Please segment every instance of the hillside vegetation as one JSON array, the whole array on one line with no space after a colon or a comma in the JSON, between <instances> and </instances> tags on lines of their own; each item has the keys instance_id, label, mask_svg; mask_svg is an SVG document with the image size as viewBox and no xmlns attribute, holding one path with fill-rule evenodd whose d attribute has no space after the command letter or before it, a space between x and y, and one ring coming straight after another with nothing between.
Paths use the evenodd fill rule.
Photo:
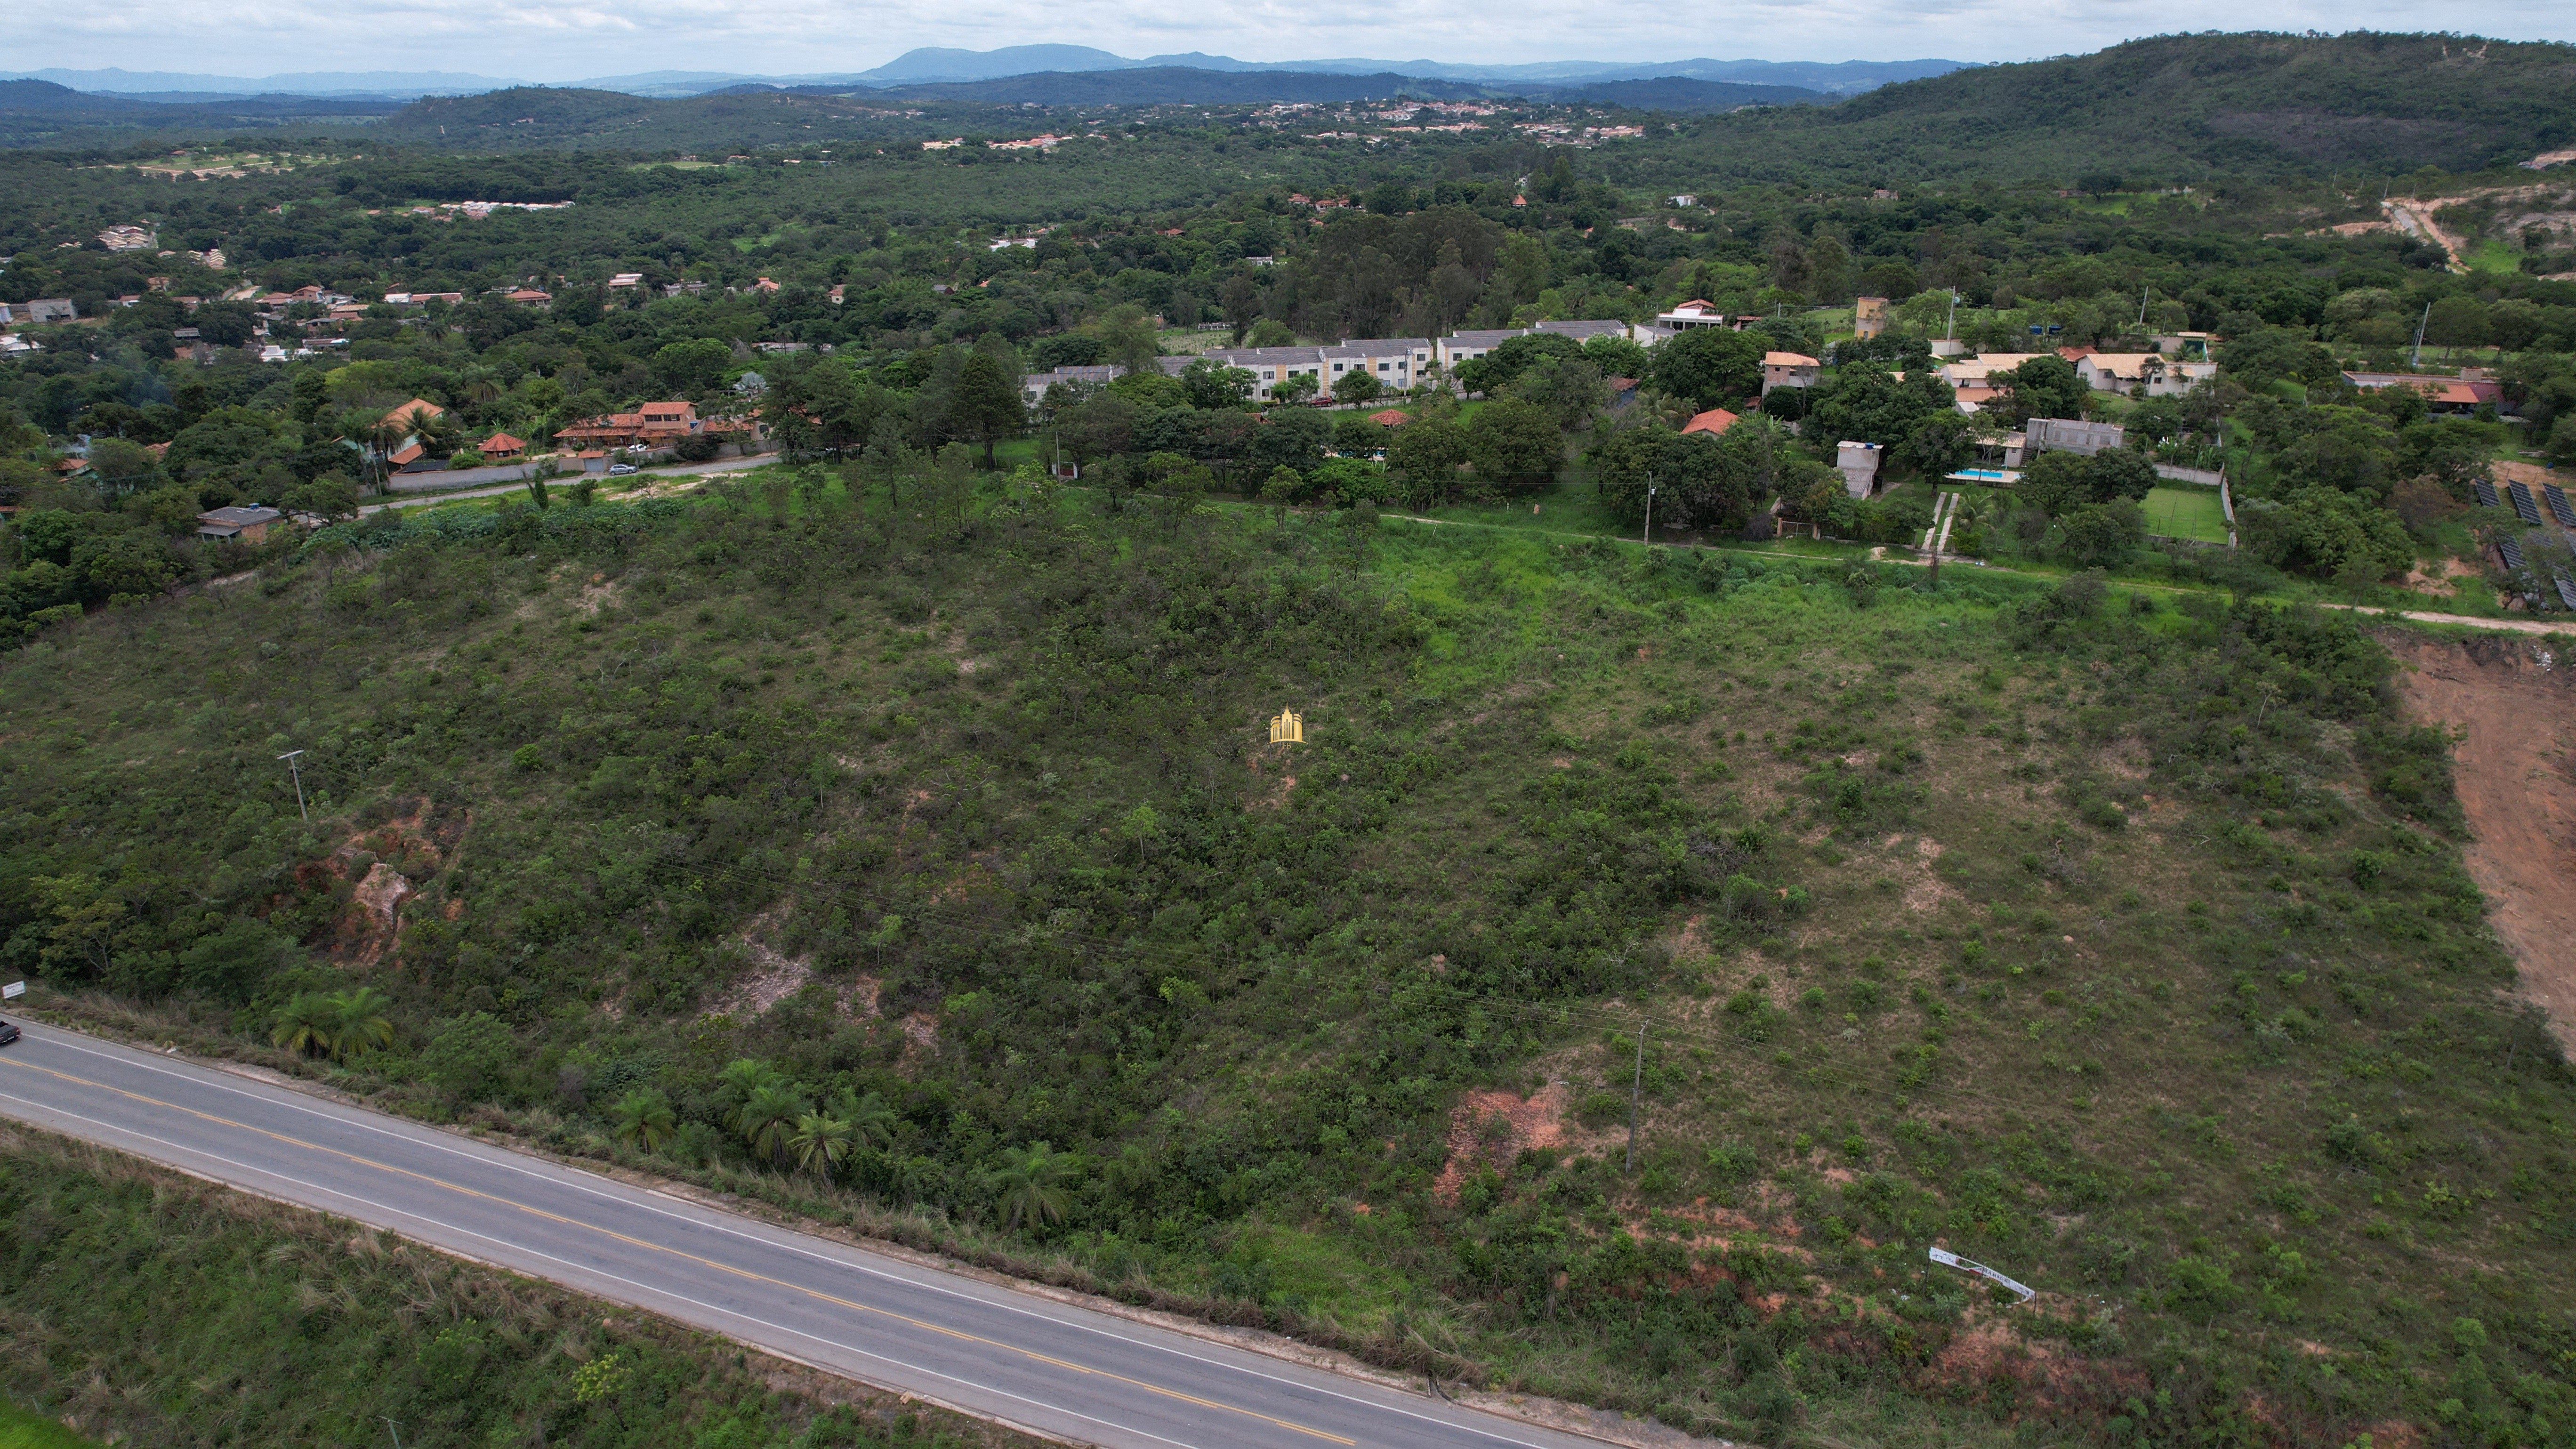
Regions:
<instances>
[{"instance_id":1,"label":"hillside vegetation","mask_svg":"<svg viewBox=\"0 0 2576 1449\"><path fill-rule=\"evenodd\" d=\"M93 1443L176 1449L229 1444L363 1444L384 1442L387 1417L407 1445L687 1446L691 1449L992 1449L1029 1442L948 1417L870 1403L874 1396L767 1359L753 1366L718 1341L302 1210L282 1207L41 1134L0 1127L0 1347L0 1388L46 1415L27 1419L0 1401L0 1447L70 1449ZM57 1422L68 1417L91 1437L75 1437Z\"/></svg>"},{"instance_id":2,"label":"hillside vegetation","mask_svg":"<svg viewBox=\"0 0 2576 1449\"><path fill-rule=\"evenodd\" d=\"M2334 168L2395 172L2426 166L2462 171L2515 163L2576 138L2576 47L2432 35L2302 36L2260 33L2165 36L2038 62L1967 69L1878 89L1828 108L1733 116L1703 122L1693 156L1730 177L1773 179L1800 172L1893 178L2011 176L2107 169L2192 182Z\"/></svg>"},{"instance_id":3,"label":"hillside vegetation","mask_svg":"<svg viewBox=\"0 0 2576 1449\"><path fill-rule=\"evenodd\" d=\"M2459 864L2443 740L2391 716L2385 654L2346 621L2178 595L1786 560L1205 507L930 479L896 501L816 470L683 502L446 512L334 529L251 585L96 616L6 657L0 726L19 745L0 789L8 961L46 982L48 1009L260 1056L274 1026L311 1022L336 1081L432 1119L481 1113L569 1150L915 1212L1058 1263L1065 1280L1302 1332L1446 1375L1604 1402L1767 1443L1909 1433L2002 1444L2025 1422L2104 1440L2337 1442L2398 1422L2475 1443L2565 1443L2570 1077L2538 1021L2496 995L2512 979ZM2018 1309L1924 1261L1937 1242L2040 1288ZM316 808L305 826L275 754L300 746ZM1305 715L1305 745L1264 743L1282 706ZM1632 1074L1644 1098L1633 1173L1623 1137Z\"/></svg>"}]
</instances>

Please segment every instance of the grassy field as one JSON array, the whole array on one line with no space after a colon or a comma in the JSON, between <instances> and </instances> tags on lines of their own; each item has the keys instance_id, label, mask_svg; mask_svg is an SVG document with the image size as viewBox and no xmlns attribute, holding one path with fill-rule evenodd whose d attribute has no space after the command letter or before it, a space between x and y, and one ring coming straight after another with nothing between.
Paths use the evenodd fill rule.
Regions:
<instances>
[{"instance_id":1,"label":"grassy field","mask_svg":"<svg viewBox=\"0 0 2576 1449\"><path fill-rule=\"evenodd\" d=\"M0 1449L78 1449L93 1443L62 1428L67 1415L103 1443L143 1446L385 1444L387 1416L418 1449L541 1443L562 1446L686 1446L690 1449L1020 1449L1030 1441L941 1413L916 1413L853 1385L768 1359L749 1359L722 1341L496 1271L458 1262L331 1218L250 1198L121 1157L19 1129L0 1127L0 1231L7 1232L7 1272L0 1275L0 1383L17 1403L0 1402Z\"/></svg>"},{"instance_id":2,"label":"grassy field","mask_svg":"<svg viewBox=\"0 0 2576 1449\"><path fill-rule=\"evenodd\" d=\"M34 1413L6 1400L0 1400L0 1449L93 1449L96 1441L78 1435L55 1420Z\"/></svg>"},{"instance_id":3,"label":"grassy field","mask_svg":"<svg viewBox=\"0 0 2576 1449\"><path fill-rule=\"evenodd\" d=\"M2326 1444L2384 1422L2576 1422L2549 1374L2570 1281L2560 1149L2576 1094L2545 1032L2495 995L2509 978L2460 870L2443 743L2384 712L2385 657L2346 620L1954 568L1929 592L1918 570L1338 516L916 482L900 507L768 475L697 502L395 519L332 533L256 586L98 617L7 658L6 894L59 1010L294 1069L263 1032L293 993L371 985L392 999L393 1046L301 1068L420 1116L502 1122L559 1150L707 1177L895 1232L907 1221L1054 1276L1516 1391L1560 1394L1760 1442L2019 1444L2035 1433L2222 1443L2254 1410ZM741 1133L751 1083L809 1105L881 1100L891 1128L829 1180L777 1170ZM2010 1310L1924 1261L1941 1243L2040 1287L2039 1305ZM1059 1221L1004 1216L1037 1142L1058 1153ZM679 1125L657 1149L617 1137L618 1101L659 1092ZM306 828L271 757L301 744L317 818ZM1620 1135L1643 1026L1644 1123L1634 1175ZM352 900L407 882L398 939ZM1306 745L1262 743L1282 704L1306 714Z\"/></svg>"},{"instance_id":4,"label":"grassy field","mask_svg":"<svg viewBox=\"0 0 2576 1449\"><path fill-rule=\"evenodd\" d=\"M2224 544L2230 533L2216 489L2187 487L2153 487L2143 503L2150 535Z\"/></svg>"}]
</instances>

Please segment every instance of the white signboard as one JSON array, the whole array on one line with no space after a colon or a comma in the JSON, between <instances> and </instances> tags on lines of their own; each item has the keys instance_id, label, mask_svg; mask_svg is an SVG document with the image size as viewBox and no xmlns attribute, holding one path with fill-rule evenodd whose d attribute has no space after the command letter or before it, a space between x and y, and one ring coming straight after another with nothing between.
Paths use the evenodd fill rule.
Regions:
<instances>
[{"instance_id":1,"label":"white signboard","mask_svg":"<svg viewBox=\"0 0 2576 1449\"><path fill-rule=\"evenodd\" d=\"M14 999L24 996L27 990L25 982L21 980L0 986L0 999Z\"/></svg>"},{"instance_id":2,"label":"white signboard","mask_svg":"<svg viewBox=\"0 0 2576 1449\"><path fill-rule=\"evenodd\" d=\"M1982 1264L1961 1257L1937 1246L1929 1248L1929 1258L1935 1263L1960 1269L2000 1285L2018 1294L2021 1301L2026 1303L2035 1297L2036 1291Z\"/></svg>"}]
</instances>

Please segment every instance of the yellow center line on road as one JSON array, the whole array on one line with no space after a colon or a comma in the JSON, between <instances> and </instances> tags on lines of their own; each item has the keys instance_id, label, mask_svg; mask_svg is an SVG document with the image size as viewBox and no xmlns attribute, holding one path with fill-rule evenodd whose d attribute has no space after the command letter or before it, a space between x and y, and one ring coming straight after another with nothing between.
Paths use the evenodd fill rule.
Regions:
<instances>
[{"instance_id":1,"label":"yellow center line on road","mask_svg":"<svg viewBox=\"0 0 2576 1449\"><path fill-rule=\"evenodd\" d=\"M1069 1362L1052 1356L866 1304L629 1235L434 1176L58 1070L9 1057L0 1057L0 1065L41 1074L334 1158L540 1218L559 1225L584 1229L628 1246L690 1262L752 1282L776 1287L858 1313L876 1315L921 1331L1000 1350L1042 1364L1127 1385L1173 1401L1251 1418L1291 1431L1355 1449L1357 1440L1254 1410L1182 1392L1107 1370Z\"/></svg>"}]
</instances>

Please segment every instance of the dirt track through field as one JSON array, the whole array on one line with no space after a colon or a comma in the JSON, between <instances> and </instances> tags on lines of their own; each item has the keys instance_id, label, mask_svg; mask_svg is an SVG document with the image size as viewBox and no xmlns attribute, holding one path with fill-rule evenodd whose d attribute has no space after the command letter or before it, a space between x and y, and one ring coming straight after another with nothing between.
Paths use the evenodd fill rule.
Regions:
<instances>
[{"instance_id":1,"label":"dirt track through field","mask_svg":"<svg viewBox=\"0 0 2576 1449\"><path fill-rule=\"evenodd\" d=\"M2545 1009L2561 1045L2576 1056L2576 654L2557 640L2479 638L2448 641L2390 629L2382 639L2406 668L2399 678L2411 712L2422 722L2464 731L2454 750L2458 794L2474 836L2464 858L2469 872L2488 897L2488 918L2521 967L2522 993Z\"/></svg>"}]
</instances>

